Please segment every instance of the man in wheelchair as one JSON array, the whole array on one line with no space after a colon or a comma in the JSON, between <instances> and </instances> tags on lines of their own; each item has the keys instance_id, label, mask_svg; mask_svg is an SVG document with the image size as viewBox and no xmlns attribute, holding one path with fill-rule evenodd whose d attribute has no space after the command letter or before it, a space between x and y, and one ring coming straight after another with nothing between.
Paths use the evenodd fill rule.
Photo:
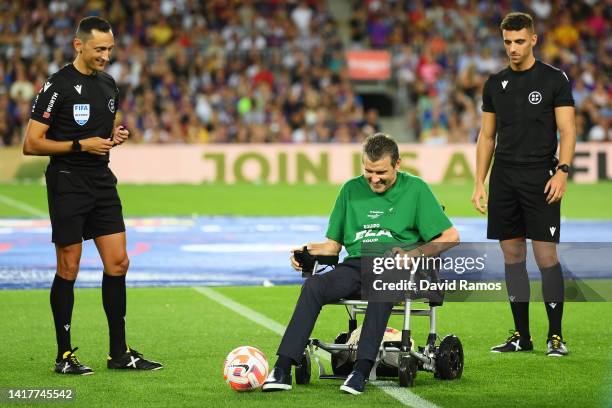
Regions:
<instances>
[{"instance_id":1,"label":"man in wheelchair","mask_svg":"<svg viewBox=\"0 0 612 408\"><path fill-rule=\"evenodd\" d=\"M400 171L400 160L398 146L393 138L383 133L377 133L364 140L362 160L365 174L350 180L344 184L335 202L326 234L327 242L307 244L309 254L337 256L344 246L349 255L330 272L313 275L304 282L297 304L277 352L278 358L272 371L264 383L263 391L291 390L292 386L291 366L300 361L318 316L323 305L336 302L359 291L361 287L361 251L363 242L404 245L422 242L428 243L409 251L408 256L436 256L440 250L440 245L430 243L455 243L459 241L459 235L426 183L420 178ZM376 359L394 302L368 302L353 370L341 387L342 391L353 394L360 394L364 389L366 381ZM302 270L300 263L296 260L294 250L290 259L292 267L298 271Z\"/></svg>"}]
</instances>

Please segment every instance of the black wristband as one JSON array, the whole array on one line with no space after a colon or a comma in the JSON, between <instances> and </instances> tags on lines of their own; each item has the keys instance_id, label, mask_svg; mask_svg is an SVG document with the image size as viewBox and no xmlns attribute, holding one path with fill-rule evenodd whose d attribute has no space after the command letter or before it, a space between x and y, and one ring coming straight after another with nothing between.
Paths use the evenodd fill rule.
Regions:
<instances>
[{"instance_id":1,"label":"black wristband","mask_svg":"<svg viewBox=\"0 0 612 408\"><path fill-rule=\"evenodd\" d=\"M82 146L79 141L78 138L77 140L73 140L72 143L71 150L74 152L78 152L82 151Z\"/></svg>"},{"instance_id":2,"label":"black wristband","mask_svg":"<svg viewBox=\"0 0 612 408\"><path fill-rule=\"evenodd\" d=\"M559 170L565 173L569 173L570 169L570 166L567 164L561 164L557 166L557 170Z\"/></svg>"}]
</instances>

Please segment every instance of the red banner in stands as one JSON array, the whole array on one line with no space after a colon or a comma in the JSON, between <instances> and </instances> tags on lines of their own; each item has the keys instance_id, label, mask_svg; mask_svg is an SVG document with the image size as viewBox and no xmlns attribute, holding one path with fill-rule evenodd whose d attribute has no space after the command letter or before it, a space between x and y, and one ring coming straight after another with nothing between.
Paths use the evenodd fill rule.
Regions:
<instances>
[{"instance_id":1,"label":"red banner in stands","mask_svg":"<svg viewBox=\"0 0 612 408\"><path fill-rule=\"evenodd\" d=\"M349 76L351 79L362 80L388 80L391 76L391 55L389 51L375 50L356 50L352 51L347 51L346 56L348 62Z\"/></svg>"}]
</instances>

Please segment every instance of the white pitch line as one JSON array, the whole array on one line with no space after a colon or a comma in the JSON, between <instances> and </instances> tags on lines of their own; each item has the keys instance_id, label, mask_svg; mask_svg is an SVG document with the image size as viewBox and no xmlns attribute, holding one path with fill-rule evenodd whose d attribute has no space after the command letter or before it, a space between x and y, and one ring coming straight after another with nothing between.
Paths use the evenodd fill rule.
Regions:
<instances>
[{"instance_id":1,"label":"white pitch line","mask_svg":"<svg viewBox=\"0 0 612 408\"><path fill-rule=\"evenodd\" d=\"M210 299L254 322L272 331L281 336L285 333L285 326L252 309L225 296L207 287L193 287L193 289ZM415 408L440 408L440 407L422 398L405 388L399 388L395 383L388 381L373 381L372 384L376 386L390 396L394 398L404 405ZM327 353L317 353L319 356L329 360Z\"/></svg>"},{"instance_id":2,"label":"white pitch line","mask_svg":"<svg viewBox=\"0 0 612 408\"><path fill-rule=\"evenodd\" d=\"M405 388L398 387L397 383L389 381L373 381L372 384L378 387L386 393L399 401L404 405L416 408L440 408L439 406L413 393Z\"/></svg>"},{"instance_id":3,"label":"white pitch line","mask_svg":"<svg viewBox=\"0 0 612 408\"><path fill-rule=\"evenodd\" d=\"M0 194L0 203L2 203L39 217L46 217L48 214L40 209L33 207L25 203L11 198L4 195Z\"/></svg>"},{"instance_id":4,"label":"white pitch line","mask_svg":"<svg viewBox=\"0 0 612 408\"><path fill-rule=\"evenodd\" d=\"M284 335L285 327L279 323L271 319L266 316L255 311L207 287L193 287L196 291L216 302L237 313L270 330L281 336Z\"/></svg>"}]
</instances>

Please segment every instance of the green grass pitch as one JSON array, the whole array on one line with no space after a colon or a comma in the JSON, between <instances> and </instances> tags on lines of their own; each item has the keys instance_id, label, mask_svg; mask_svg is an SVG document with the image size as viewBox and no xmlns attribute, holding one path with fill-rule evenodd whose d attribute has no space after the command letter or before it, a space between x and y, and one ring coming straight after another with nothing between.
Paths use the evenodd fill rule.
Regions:
<instances>
[{"instance_id":1,"label":"green grass pitch","mask_svg":"<svg viewBox=\"0 0 612 408\"><path fill-rule=\"evenodd\" d=\"M167 367L157 372L118 372L105 369L105 354L108 346L106 321L101 305L100 289L77 289L72 336L80 358L97 372L92 376L82 377L60 376L52 372L54 337L47 290L0 291L3 368L0 375L0 387L16 387L73 388L77 395L73 406L94 407L161 407L182 406L205 407L284 407L289 406L312 407L345 405L350 407L401 406L398 401L371 385L363 395L356 397L343 394L338 389L341 381L313 379L311 385L294 387L292 392L266 394L259 392L235 393L222 380L222 365L226 354L235 347L246 344L258 347L272 360L280 339L275 333L220 305L191 288L157 288L153 289L130 289L128 297L128 342L147 356L163 361ZM490 354L489 347L501 341L512 324L508 306L502 303L447 303L440 309L438 327L440 335L452 332L462 339L465 353L464 377L457 381L438 381L429 373L419 372L412 392L441 407L570 407L602 407L608 404L610 379L609 340L612 330L603 318L612 312L610 303L571 303L566 306L565 333L572 354L566 358L549 358L545 356L546 319L543 305L532 303L531 317L535 351L513 355ZM299 286L267 287L227 287L214 290L284 325L288 320L299 292ZM346 313L342 307L330 306L323 309L313 336L329 341L346 328ZM427 318L415 318L413 329L418 345L424 342L427 330ZM389 325L402 328L396 315Z\"/></svg>"},{"instance_id":2,"label":"green grass pitch","mask_svg":"<svg viewBox=\"0 0 612 408\"><path fill-rule=\"evenodd\" d=\"M2 337L0 388L72 388L76 390L76 401L62 406L105 407L168 407L177 406L210 407L246 407L401 406L399 402L376 387L368 386L367 392L357 398L342 394L338 389L340 381L318 381L313 373L313 382L307 386L295 386L293 392L268 394L257 392L242 394L232 391L222 380L222 364L227 353L239 345L250 345L260 348L272 362L280 337L273 332L214 302L191 288L129 289L127 325L129 343L148 357L165 362L165 370L149 373L127 373L106 370L105 359L108 345L107 328L99 289L77 289L72 333L78 356L97 372L92 376L79 378L59 376L51 372L55 343L47 290L0 290L0 332ZM446 303L439 311L438 334L456 333L464 344L465 370L462 380L452 382L438 381L429 373L419 372L413 393L441 407L612 407L612 363L609 344L612 331L608 321L612 313L611 303L567 303L563 329L572 355L560 360L545 357L546 315L542 304L532 303L531 324L536 351L517 355L491 355L489 347L503 340L512 326L508 305L504 303ZM339 187L335 185L302 186L120 185L120 191L126 216L259 215L328 215ZM299 292L299 286L277 287L230 287L213 289L284 325L287 323ZM592 185L570 184L562 208L562 215L569 218L610 218L609 204L612 200L612 182ZM470 202L471 185L432 185L432 188L450 216L476 216ZM0 185L0 195L46 212L45 188L40 185ZM346 312L340 307L325 307L312 336L330 341L346 327ZM0 201L0 217L31 217L30 213ZM415 318L413 329L418 345L424 342L427 330L427 319ZM37 406L41 405L0 401L0 406ZM389 325L401 329L401 322L395 316Z\"/></svg>"},{"instance_id":3,"label":"green grass pitch","mask_svg":"<svg viewBox=\"0 0 612 408\"><path fill-rule=\"evenodd\" d=\"M230 185L120 185L119 190L126 216L143 216L166 215L184 216L205 215L328 215L339 190L338 185L252 185L248 184ZM610 218L611 214L609 204L612 200L612 181L593 184L569 184L567 192L562 204L562 216L569 218ZM450 216L478 216L470 201L472 190L472 184L433 184L432 189ZM36 184L24 185L0 184L0 195L27 204L44 212L47 211L45 186ZM32 215L7 204L0 199L0 217L24 217Z\"/></svg>"}]
</instances>

